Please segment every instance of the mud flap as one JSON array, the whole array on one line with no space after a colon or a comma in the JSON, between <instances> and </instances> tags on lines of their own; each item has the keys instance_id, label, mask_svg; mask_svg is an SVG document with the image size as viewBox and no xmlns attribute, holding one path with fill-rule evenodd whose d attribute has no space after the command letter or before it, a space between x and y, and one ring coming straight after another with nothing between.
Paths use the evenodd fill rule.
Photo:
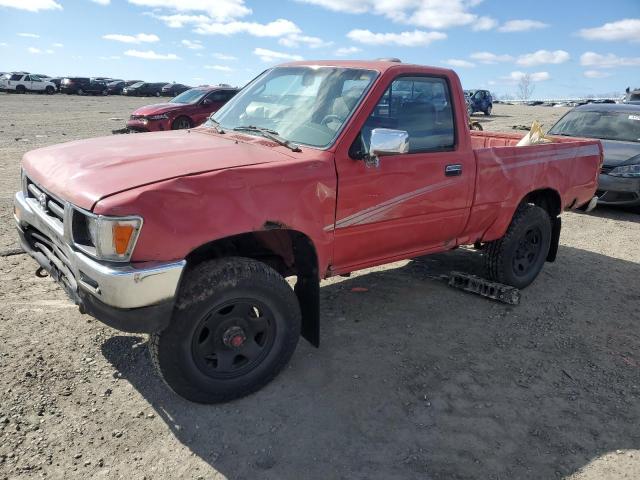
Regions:
<instances>
[{"instance_id":1,"label":"mud flap","mask_svg":"<svg viewBox=\"0 0 640 480\"><path fill-rule=\"evenodd\" d=\"M302 316L301 334L312 346L319 347L320 333L320 283L317 276L303 276L299 276L294 288L295 293L298 299Z\"/></svg>"},{"instance_id":2,"label":"mud flap","mask_svg":"<svg viewBox=\"0 0 640 480\"><path fill-rule=\"evenodd\" d=\"M561 228L561 217L557 217L552 220L552 225L551 240L548 254L546 260L548 262L554 262L556 258L559 247L559 243Z\"/></svg>"}]
</instances>

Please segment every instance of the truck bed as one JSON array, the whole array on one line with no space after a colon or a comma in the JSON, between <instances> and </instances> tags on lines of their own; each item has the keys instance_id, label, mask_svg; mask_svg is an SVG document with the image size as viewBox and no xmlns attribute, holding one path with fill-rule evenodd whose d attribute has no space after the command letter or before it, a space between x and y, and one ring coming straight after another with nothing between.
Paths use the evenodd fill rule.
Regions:
<instances>
[{"instance_id":1,"label":"truck bed","mask_svg":"<svg viewBox=\"0 0 640 480\"><path fill-rule=\"evenodd\" d=\"M476 176L475 191L468 225L459 243L472 243L478 240L489 241L499 238L503 235L516 208L521 201L522 192L551 189L559 193L559 211L581 205L589 201L596 187L602 159L602 148L599 140L581 139L565 137L550 137L553 143L519 147L515 146L524 133L506 133L471 131L471 142L476 160Z\"/></svg>"}]
</instances>

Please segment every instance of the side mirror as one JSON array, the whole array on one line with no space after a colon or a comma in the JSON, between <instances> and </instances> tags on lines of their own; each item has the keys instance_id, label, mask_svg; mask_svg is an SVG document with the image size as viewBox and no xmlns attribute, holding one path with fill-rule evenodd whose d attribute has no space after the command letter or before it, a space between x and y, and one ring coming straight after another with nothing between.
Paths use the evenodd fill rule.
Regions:
<instances>
[{"instance_id":1,"label":"side mirror","mask_svg":"<svg viewBox=\"0 0 640 480\"><path fill-rule=\"evenodd\" d=\"M409 135L405 130L400 130L381 128L372 129L370 141L369 158L365 160L368 166L379 166L379 157L391 155L403 154L409 152Z\"/></svg>"}]
</instances>

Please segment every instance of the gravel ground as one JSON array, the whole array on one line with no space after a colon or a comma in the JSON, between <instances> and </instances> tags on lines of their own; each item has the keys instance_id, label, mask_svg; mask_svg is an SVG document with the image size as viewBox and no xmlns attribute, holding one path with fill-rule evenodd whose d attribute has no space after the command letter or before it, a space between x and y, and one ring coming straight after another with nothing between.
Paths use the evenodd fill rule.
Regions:
<instances>
[{"instance_id":1,"label":"gravel ground","mask_svg":"<svg viewBox=\"0 0 640 480\"><path fill-rule=\"evenodd\" d=\"M480 254L466 249L365 270L349 278L325 281L322 287L322 347L316 350L302 340L289 367L268 387L247 398L217 407L190 404L167 390L152 371L145 337L120 333L78 313L51 279L35 277L36 264L25 255L0 256L0 318L3 340L0 344L0 478L33 478L382 479L635 479L640 477L640 337L636 328L640 319L639 266L640 215L613 209L597 209L593 214L566 214L557 263L547 264L538 280L522 293L522 303L515 308L453 290L431 277L455 269L480 273ZM0 251L16 249L11 206L13 192L19 188L19 160L26 151L40 146L106 134L121 126L131 110L152 100L115 97L0 95ZM489 130L503 130L538 119L548 127L567 109L496 105L493 118L476 117Z\"/></svg>"}]
</instances>

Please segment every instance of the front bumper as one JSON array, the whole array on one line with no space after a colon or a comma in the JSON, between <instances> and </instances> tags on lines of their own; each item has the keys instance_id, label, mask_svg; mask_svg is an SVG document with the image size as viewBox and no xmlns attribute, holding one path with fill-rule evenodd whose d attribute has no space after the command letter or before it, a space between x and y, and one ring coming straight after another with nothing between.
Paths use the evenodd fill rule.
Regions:
<instances>
[{"instance_id":1,"label":"front bumper","mask_svg":"<svg viewBox=\"0 0 640 480\"><path fill-rule=\"evenodd\" d=\"M117 263L97 261L74 248L65 237L64 229L45 213L34 198L25 197L23 192L17 192L14 201L14 214L22 247L30 255L63 287L71 299L85 312L113 327L128 332L152 332L161 330L168 325L175 300L175 296L186 261L166 262Z\"/></svg>"},{"instance_id":2,"label":"front bumper","mask_svg":"<svg viewBox=\"0 0 640 480\"><path fill-rule=\"evenodd\" d=\"M640 178L626 178L613 176L601 173L599 177L597 196L598 196L598 204L606 205L629 206L636 206L640 205Z\"/></svg>"}]
</instances>

